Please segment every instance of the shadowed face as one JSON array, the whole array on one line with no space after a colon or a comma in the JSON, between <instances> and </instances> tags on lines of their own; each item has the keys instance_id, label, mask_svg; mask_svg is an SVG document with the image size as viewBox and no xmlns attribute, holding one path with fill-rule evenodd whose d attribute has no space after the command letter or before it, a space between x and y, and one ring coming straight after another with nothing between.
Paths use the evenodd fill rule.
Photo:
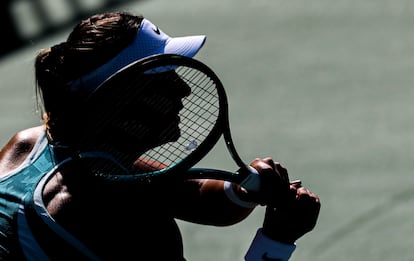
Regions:
<instances>
[{"instance_id":1,"label":"shadowed face","mask_svg":"<svg viewBox=\"0 0 414 261\"><path fill-rule=\"evenodd\" d=\"M180 121L179 112L183 108L182 99L192 93L190 88L173 70L161 73L144 75L140 77L124 80L124 83L119 83L113 88L108 88L105 98L96 108L101 108L95 114L100 114L97 127L97 132L100 133L100 139L111 143L119 149L128 152L142 152L149 149L171 141L176 141L180 135L179 125Z\"/></svg>"}]
</instances>

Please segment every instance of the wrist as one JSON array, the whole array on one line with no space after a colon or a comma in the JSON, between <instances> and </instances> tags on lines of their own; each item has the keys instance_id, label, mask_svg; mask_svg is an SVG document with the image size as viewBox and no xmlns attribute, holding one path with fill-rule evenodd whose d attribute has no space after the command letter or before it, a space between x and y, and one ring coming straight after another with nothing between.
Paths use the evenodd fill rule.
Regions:
<instances>
[{"instance_id":1,"label":"wrist","mask_svg":"<svg viewBox=\"0 0 414 261\"><path fill-rule=\"evenodd\" d=\"M289 259L296 248L296 244L286 244L273 240L268 237L263 233L263 229L258 229L258 230L245 256L245 260L249 261L270 260L270 258L277 260L287 261Z\"/></svg>"},{"instance_id":2,"label":"wrist","mask_svg":"<svg viewBox=\"0 0 414 261\"><path fill-rule=\"evenodd\" d=\"M253 208L257 206L257 203L246 200L246 196L245 198L246 193L243 192L240 186L237 185L228 181L224 181L224 191L228 199L233 203L239 206L246 208Z\"/></svg>"}]
</instances>

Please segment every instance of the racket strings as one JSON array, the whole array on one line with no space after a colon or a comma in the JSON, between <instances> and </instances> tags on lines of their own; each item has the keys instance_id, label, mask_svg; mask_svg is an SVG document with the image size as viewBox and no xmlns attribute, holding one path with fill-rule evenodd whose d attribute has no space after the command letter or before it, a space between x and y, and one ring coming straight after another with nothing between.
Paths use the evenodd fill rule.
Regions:
<instances>
[{"instance_id":1,"label":"racket strings","mask_svg":"<svg viewBox=\"0 0 414 261\"><path fill-rule=\"evenodd\" d=\"M183 111L182 117L184 118L183 122L188 119L191 124L188 125L188 132L193 135L199 135L196 137L204 139L204 135L208 134L211 130L211 126L212 126L216 123L219 109L217 95L215 86L211 79L203 75L197 74L193 77L199 80L199 81L185 79L185 81L192 83L192 96L186 100L185 108L188 108L188 110ZM186 112L189 114L184 114ZM197 122L197 124L193 123Z\"/></svg>"},{"instance_id":2,"label":"racket strings","mask_svg":"<svg viewBox=\"0 0 414 261\"><path fill-rule=\"evenodd\" d=\"M181 66L175 69L176 73L179 77L177 80L184 82L191 89L191 93L182 100L183 107L179 113L180 121L179 126L180 132L180 136L177 141L169 142L145 152L138 161L145 166L144 170L152 169L158 171L171 167L183 160L196 150L200 144L204 142L210 134L218 119L220 110L218 94L216 88L216 82L205 73L195 68L185 66Z\"/></svg>"}]
</instances>

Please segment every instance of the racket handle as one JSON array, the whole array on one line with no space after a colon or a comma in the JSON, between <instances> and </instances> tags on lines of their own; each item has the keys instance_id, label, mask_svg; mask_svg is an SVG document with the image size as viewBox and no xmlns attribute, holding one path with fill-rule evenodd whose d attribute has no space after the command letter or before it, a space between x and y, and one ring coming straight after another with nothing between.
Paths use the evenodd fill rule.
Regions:
<instances>
[{"instance_id":1,"label":"racket handle","mask_svg":"<svg viewBox=\"0 0 414 261\"><path fill-rule=\"evenodd\" d=\"M247 190L249 191L256 192L260 191L261 185L261 180L258 171L254 168L248 165L249 166L246 166L248 172L250 173L240 182L240 186L241 186Z\"/></svg>"},{"instance_id":2,"label":"racket handle","mask_svg":"<svg viewBox=\"0 0 414 261\"><path fill-rule=\"evenodd\" d=\"M302 181L298 179L299 180L296 180L290 181L290 185L292 185L296 187L297 188L303 187L302 186Z\"/></svg>"}]
</instances>

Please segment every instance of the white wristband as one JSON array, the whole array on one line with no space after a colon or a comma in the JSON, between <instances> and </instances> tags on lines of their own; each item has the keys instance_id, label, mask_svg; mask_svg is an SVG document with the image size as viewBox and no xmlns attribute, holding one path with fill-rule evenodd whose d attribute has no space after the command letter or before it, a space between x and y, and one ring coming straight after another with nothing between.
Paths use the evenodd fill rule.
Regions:
<instances>
[{"instance_id":1,"label":"white wristband","mask_svg":"<svg viewBox=\"0 0 414 261\"><path fill-rule=\"evenodd\" d=\"M244 201L240 199L233 189L232 183L228 181L225 181L224 184L224 191L229 200L236 204L237 205L246 208L253 208L257 206L257 203Z\"/></svg>"},{"instance_id":2,"label":"white wristband","mask_svg":"<svg viewBox=\"0 0 414 261\"><path fill-rule=\"evenodd\" d=\"M269 238L263 234L262 229L258 229L254 239L251 244L249 249L245 256L245 261L259 261L276 260L285 261L289 260L289 259L296 248L295 244L290 245L275 241Z\"/></svg>"}]
</instances>

